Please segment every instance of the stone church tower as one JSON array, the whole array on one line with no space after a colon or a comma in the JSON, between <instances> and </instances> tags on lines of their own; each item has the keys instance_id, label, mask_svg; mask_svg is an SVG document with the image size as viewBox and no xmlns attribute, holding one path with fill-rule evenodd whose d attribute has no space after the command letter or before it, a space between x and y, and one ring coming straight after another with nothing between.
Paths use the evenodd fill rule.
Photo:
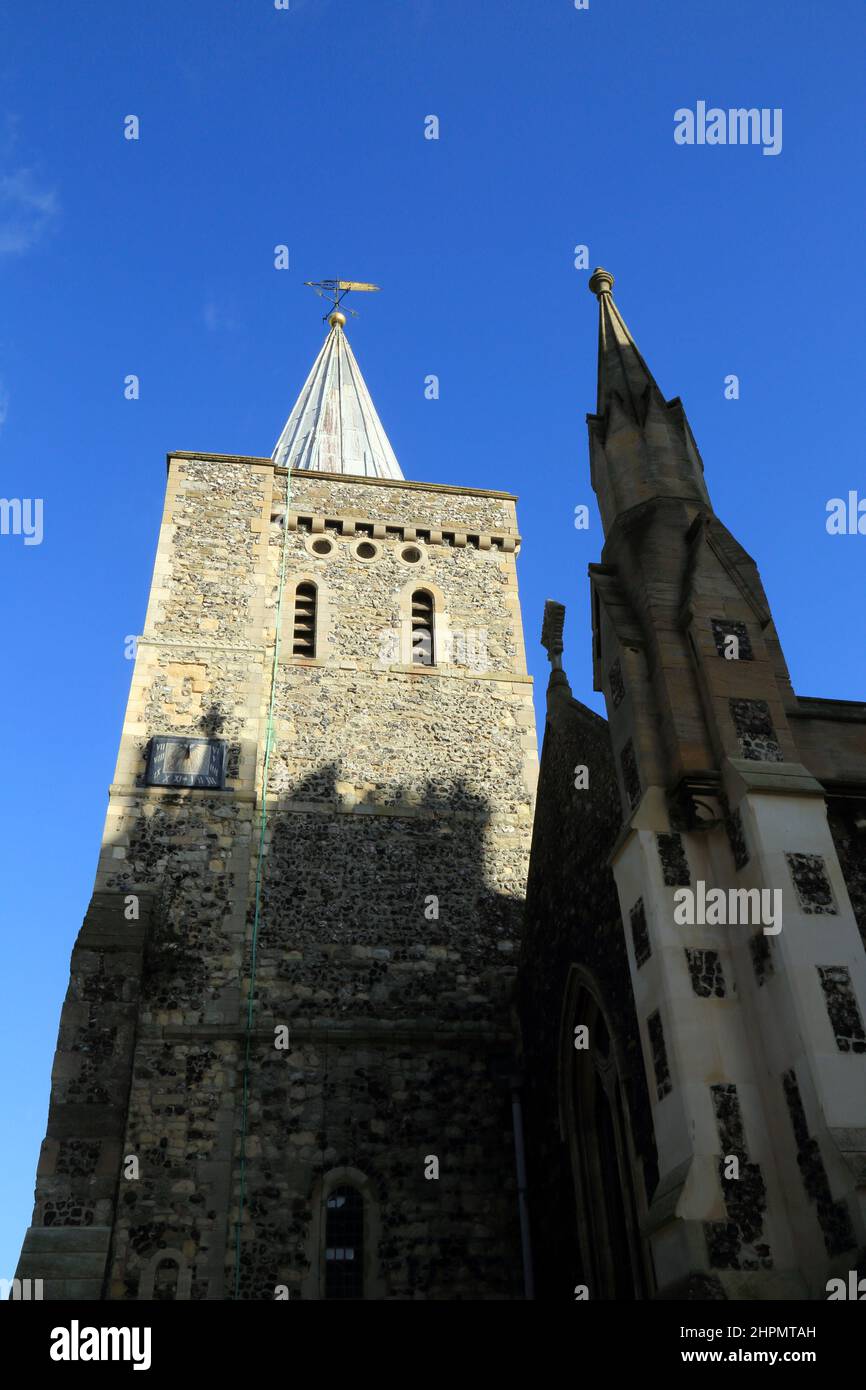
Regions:
<instances>
[{"instance_id":1,"label":"stone church tower","mask_svg":"<svg viewBox=\"0 0 866 1390\"><path fill-rule=\"evenodd\" d=\"M526 672L517 589L515 500L510 494L404 480L335 311L322 349L271 458L172 453L152 587L136 661L92 902L73 951L70 984L62 1015L32 1222L17 1276L42 1279L48 1299L503 1299L523 1296L521 1144L509 1008L529 847L536 760L530 677Z\"/></svg>"},{"instance_id":2,"label":"stone church tower","mask_svg":"<svg viewBox=\"0 0 866 1390\"><path fill-rule=\"evenodd\" d=\"M562 607L548 604L543 638L553 662L533 842L520 987L524 1066L537 1082L528 1108L529 1185L540 1297L573 1299L578 1285L592 1298L824 1299L828 1279L862 1267L866 1240L866 705L795 695L756 565L713 511L696 445L679 399L666 402L612 300L612 276L598 269L589 281L600 307L597 409L588 417L591 473L606 537L600 563L590 566L595 688L604 692L607 722L573 699L562 666Z\"/></svg>"}]
</instances>

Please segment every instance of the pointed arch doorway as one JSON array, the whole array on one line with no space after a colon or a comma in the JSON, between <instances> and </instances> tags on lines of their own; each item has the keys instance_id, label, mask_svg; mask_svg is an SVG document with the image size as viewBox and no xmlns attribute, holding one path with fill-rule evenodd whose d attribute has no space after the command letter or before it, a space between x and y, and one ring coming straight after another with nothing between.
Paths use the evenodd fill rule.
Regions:
<instances>
[{"instance_id":1,"label":"pointed arch doorway","mask_svg":"<svg viewBox=\"0 0 866 1390\"><path fill-rule=\"evenodd\" d=\"M572 967L564 1000L560 1076L560 1124L569 1150L574 1186L580 1261L591 1299L633 1301L652 1297L652 1277L649 1251L641 1234L641 1220L646 1205L631 1131L620 1048L595 980L582 968ZM588 1046L574 1046L583 1027Z\"/></svg>"}]
</instances>

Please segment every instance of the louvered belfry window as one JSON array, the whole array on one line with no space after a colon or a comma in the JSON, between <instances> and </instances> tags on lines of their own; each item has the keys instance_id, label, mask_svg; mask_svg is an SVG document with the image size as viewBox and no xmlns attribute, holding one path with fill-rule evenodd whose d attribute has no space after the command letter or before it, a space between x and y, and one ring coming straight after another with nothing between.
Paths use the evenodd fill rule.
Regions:
<instances>
[{"instance_id":1,"label":"louvered belfry window","mask_svg":"<svg viewBox=\"0 0 866 1390\"><path fill-rule=\"evenodd\" d=\"M306 657L314 657L316 653L316 614L317 598L316 585L306 582L298 585L295 596L293 636L293 654Z\"/></svg>"},{"instance_id":2,"label":"louvered belfry window","mask_svg":"<svg viewBox=\"0 0 866 1390\"><path fill-rule=\"evenodd\" d=\"M434 666L434 603L432 595L420 589L412 595L412 663L424 666Z\"/></svg>"}]
</instances>

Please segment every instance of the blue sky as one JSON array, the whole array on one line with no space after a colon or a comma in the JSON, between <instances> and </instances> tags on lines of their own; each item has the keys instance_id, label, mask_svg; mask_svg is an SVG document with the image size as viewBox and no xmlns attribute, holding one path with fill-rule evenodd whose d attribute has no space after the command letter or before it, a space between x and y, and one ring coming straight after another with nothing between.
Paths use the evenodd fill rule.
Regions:
<instances>
[{"instance_id":1,"label":"blue sky","mask_svg":"<svg viewBox=\"0 0 866 1390\"><path fill-rule=\"evenodd\" d=\"M349 338L407 478L517 491L524 544L519 569L530 666L543 691L546 673L538 640L544 598L566 602L566 665L576 696L601 709L591 687L587 569L603 543L595 505L589 531L574 530L574 506L591 502L584 417L595 405L596 307L572 248L615 273L617 303L665 393L683 397L717 512L758 561L798 692L853 699L866 694L862 608L866 536L828 536L826 501L866 485L863 463L863 17L861 1L766 0L695 6L694 0L594 0L581 12L568 0L296 0L283 12L269 0L147 0L147 4L7 0L0 16L0 490L6 498L43 499L43 543L0 535L5 677L0 687L3 740L2 854L4 970L0 984L0 1087L7 1138L0 1151L0 1277L11 1277L29 1213L70 951L88 901L131 672L123 640L142 628L170 448L267 456L322 340L321 306L302 281L337 276L376 281L384 291L358 303ZM783 150L674 144L674 111L697 104L783 109ZM124 400L124 377L140 376L140 400ZM289 246L290 270L275 271L273 247ZM126 115L140 117L140 140L122 138ZM440 400L425 400L424 378L439 375ZM724 378L740 377L740 400L724 399ZM424 139L425 116L439 116L439 141Z\"/></svg>"}]
</instances>

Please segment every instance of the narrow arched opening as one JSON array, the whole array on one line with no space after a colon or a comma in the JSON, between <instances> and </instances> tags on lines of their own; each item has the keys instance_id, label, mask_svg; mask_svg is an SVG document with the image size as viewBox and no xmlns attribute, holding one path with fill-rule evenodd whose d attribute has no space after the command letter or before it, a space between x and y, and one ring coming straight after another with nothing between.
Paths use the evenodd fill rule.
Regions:
<instances>
[{"instance_id":1,"label":"narrow arched opening","mask_svg":"<svg viewBox=\"0 0 866 1390\"><path fill-rule=\"evenodd\" d=\"M355 1187L345 1184L331 1190L326 1199L325 1242L325 1298L329 1300L348 1299L364 1299L364 1198Z\"/></svg>"},{"instance_id":2,"label":"narrow arched opening","mask_svg":"<svg viewBox=\"0 0 866 1390\"><path fill-rule=\"evenodd\" d=\"M412 594L411 605L411 624L412 664L429 667L435 665L435 605L433 596L428 590L417 590Z\"/></svg>"},{"instance_id":3,"label":"narrow arched opening","mask_svg":"<svg viewBox=\"0 0 866 1390\"><path fill-rule=\"evenodd\" d=\"M294 655L313 658L316 654L317 589L314 583L306 581L298 584L295 594L293 625L293 643L292 650Z\"/></svg>"},{"instance_id":4,"label":"narrow arched opening","mask_svg":"<svg viewBox=\"0 0 866 1390\"><path fill-rule=\"evenodd\" d=\"M566 1114L574 1180L581 1259L591 1298L626 1302L649 1297L647 1258L641 1233L634 1178L635 1161L615 1041L600 1002L585 985L579 988L569 1013L568 1035L570 1055L565 1062ZM573 1046L577 1029L587 1028L588 1047Z\"/></svg>"}]
</instances>

